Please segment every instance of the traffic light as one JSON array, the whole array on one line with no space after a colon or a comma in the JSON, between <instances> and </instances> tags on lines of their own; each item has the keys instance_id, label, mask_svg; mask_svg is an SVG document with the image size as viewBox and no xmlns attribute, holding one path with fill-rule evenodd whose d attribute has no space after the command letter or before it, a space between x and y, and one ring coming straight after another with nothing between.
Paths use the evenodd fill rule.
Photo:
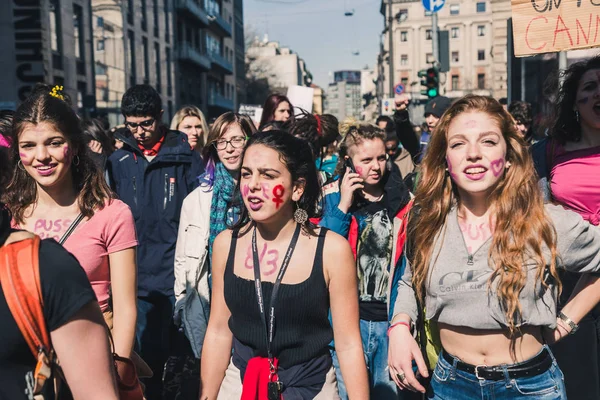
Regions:
<instances>
[{"instance_id":1,"label":"traffic light","mask_svg":"<svg viewBox=\"0 0 600 400\"><path fill-rule=\"evenodd\" d=\"M426 79L421 79L421 84L425 88L421 90L421 94L431 99L439 96L439 71L436 67L432 67L425 70L420 70L418 73L418 77Z\"/></svg>"}]
</instances>

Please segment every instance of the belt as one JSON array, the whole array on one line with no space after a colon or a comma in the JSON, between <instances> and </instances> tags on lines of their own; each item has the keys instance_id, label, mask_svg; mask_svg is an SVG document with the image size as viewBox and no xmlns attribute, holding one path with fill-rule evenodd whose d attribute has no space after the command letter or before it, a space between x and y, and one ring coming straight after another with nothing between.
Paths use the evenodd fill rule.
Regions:
<instances>
[{"instance_id":1,"label":"belt","mask_svg":"<svg viewBox=\"0 0 600 400\"><path fill-rule=\"evenodd\" d=\"M504 380L506 377L504 371L504 366L510 379L515 379L536 376L546 372L554 361L546 347L538 355L524 362L516 364L501 366L503 365L493 366L479 365L475 366L458 360L455 365L457 369L471 374L482 380ZM454 366L455 358L442 349L442 358Z\"/></svg>"}]
</instances>

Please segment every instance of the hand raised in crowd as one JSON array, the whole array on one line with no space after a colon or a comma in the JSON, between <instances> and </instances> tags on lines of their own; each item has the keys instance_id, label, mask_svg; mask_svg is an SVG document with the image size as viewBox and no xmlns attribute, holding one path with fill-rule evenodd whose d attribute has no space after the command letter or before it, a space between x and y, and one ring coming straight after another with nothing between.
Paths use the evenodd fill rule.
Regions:
<instances>
[{"instance_id":1,"label":"hand raised in crowd","mask_svg":"<svg viewBox=\"0 0 600 400\"><path fill-rule=\"evenodd\" d=\"M358 173L352 172L350 168L346 168L346 171L342 180L342 183L340 187L341 198L338 207L342 212L347 213L351 206L354 198L354 193L357 189L361 189L364 187L363 180Z\"/></svg>"},{"instance_id":2,"label":"hand raised in crowd","mask_svg":"<svg viewBox=\"0 0 600 400\"><path fill-rule=\"evenodd\" d=\"M412 364L413 359L417 365L419 374L424 377L428 377L428 371L419 346L408 328L404 326L399 326L389 331L389 339L388 362L390 375L396 384L403 390L417 391L422 393L426 390L419 382L413 371Z\"/></svg>"},{"instance_id":3,"label":"hand raised in crowd","mask_svg":"<svg viewBox=\"0 0 600 400\"><path fill-rule=\"evenodd\" d=\"M395 107L396 111L405 111L410 103L410 99L408 95L406 94L402 94L400 95L395 95L394 101L395 103Z\"/></svg>"}]
</instances>

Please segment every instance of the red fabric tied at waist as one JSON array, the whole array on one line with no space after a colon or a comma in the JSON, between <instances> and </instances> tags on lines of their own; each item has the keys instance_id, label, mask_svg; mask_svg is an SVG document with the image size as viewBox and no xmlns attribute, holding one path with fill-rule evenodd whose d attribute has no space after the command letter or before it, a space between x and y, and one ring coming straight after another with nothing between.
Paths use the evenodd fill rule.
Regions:
<instances>
[{"instance_id":1,"label":"red fabric tied at waist","mask_svg":"<svg viewBox=\"0 0 600 400\"><path fill-rule=\"evenodd\" d=\"M243 388L241 400L268 400L268 382L276 382L278 379L277 372L270 378L270 363L268 358L262 357L253 357L248 361L243 381ZM276 371L278 367L278 359L274 358L273 363ZM283 396L281 396L281 400L283 400Z\"/></svg>"}]
</instances>

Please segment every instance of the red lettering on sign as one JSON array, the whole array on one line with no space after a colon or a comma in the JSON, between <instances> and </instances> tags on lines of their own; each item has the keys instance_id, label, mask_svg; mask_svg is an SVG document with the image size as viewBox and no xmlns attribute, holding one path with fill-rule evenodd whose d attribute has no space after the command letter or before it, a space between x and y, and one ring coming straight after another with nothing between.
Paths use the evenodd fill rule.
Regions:
<instances>
[{"instance_id":1,"label":"red lettering on sign","mask_svg":"<svg viewBox=\"0 0 600 400\"><path fill-rule=\"evenodd\" d=\"M580 30L585 42L586 45L587 43L588 45L591 32L591 28L592 16L590 13L589 18L587 36L583 29L583 27L580 22L576 17L577 42L578 46L580 43Z\"/></svg>"},{"instance_id":2,"label":"red lettering on sign","mask_svg":"<svg viewBox=\"0 0 600 400\"><path fill-rule=\"evenodd\" d=\"M569 39L570 45L571 46L573 46L573 42L569 29L565 24L564 21L560 15L559 15L557 19L555 30L554 32L553 47L555 47L556 41L556 40L558 33L566 32ZM562 25L564 28L559 29L559 24L563 24Z\"/></svg>"},{"instance_id":3,"label":"red lettering on sign","mask_svg":"<svg viewBox=\"0 0 600 400\"><path fill-rule=\"evenodd\" d=\"M543 49L546 46L547 42L543 42L539 47L533 47L530 43L529 38L529 34L530 28L532 24L535 20L542 19L543 19L545 23L549 23L546 17L542 16L538 16L530 20L527 26L525 36L525 41L528 48L535 51Z\"/></svg>"}]
</instances>

